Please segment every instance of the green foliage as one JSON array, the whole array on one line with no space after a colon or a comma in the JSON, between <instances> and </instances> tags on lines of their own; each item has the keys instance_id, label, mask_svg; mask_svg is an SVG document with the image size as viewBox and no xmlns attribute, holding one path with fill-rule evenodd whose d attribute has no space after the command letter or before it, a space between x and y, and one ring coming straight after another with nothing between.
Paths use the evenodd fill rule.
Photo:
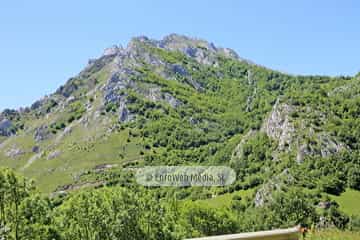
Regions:
<instances>
[{"instance_id":1,"label":"green foliage","mask_svg":"<svg viewBox=\"0 0 360 240\"><path fill-rule=\"evenodd\" d=\"M308 226L315 222L319 217L315 210L313 196L306 194L299 188L289 188L289 190L273 193L273 200L266 205L255 209L247 199L244 203L241 196L234 194L230 201L229 207L217 207L199 202L187 201L181 202L169 196L162 196L161 191L151 190L135 187L120 188L116 187L93 190L82 190L72 194L59 202L56 198L50 200L36 193L28 182L16 176L9 170L1 170L0 175L0 207L1 219L0 230L2 234L10 239L61 239L65 240L102 239L176 239L223 234L246 231L262 230L271 228L288 227L300 224ZM341 212L336 204L332 204L332 207L325 212L324 216L330 219L333 224L342 229L346 228L357 229L357 217L349 218Z\"/></svg>"},{"instance_id":2,"label":"green foliage","mask_svg":"<svg viewBox=\"0 0 360 240\"><path fill-rule=\"evenodd\" d=\"M360 232L360 216L354 215L352 215L349 220L349 228L351 231L355 231Z\"/></svg>"},{"instance_id":3,"label":"green foliage","mask_svg":"<svg viewBox=\"0 0 360 240\"><path fill-rule=\"evenodd\" d=\"M117 110L117 105L114 103L110 103L112 102L108 103L107 104L105 107L106 112L116 112Z\"/></svg>"},{"instance_id":4,"label":"green foliage","mask_svg":"<svg viewBox=\"0 0 360 240\"><path fill-rule=\"evenodd\" d=\"M75 101L69 105L69 109L68 111L70 115L67 121L70 123L75 120L77 120L81 118L82 116L86 111L86 110L83 104L79 101Z\"/></svg>"},{"instance_id":5,"label":"green foliage","mask_svg":"<svg viewBox=\"0 0 360 240\"><path fill-rule=\"evenodd\" d=\"M306 158L301 165L292 166L292 175L295 176L297 184L300 186L305 186L310 189L319 188L323 192L335 195L339 195L344 192L347 186L356 189L358 185L358 181L359 157L358 159L359 153L358 151L351 152L342 152L327 158L315 157Z\"/></svg>"},{"instance_id":6,"label":"green foliage","mask_svg":"<svg viewBox=\"0 0 360 240\"><path fill-rule=\"evenodd\" d=\"M0 169L0 229L9 229L3 233L6 239L13 239L17 240L24 239L59 239L54 229L51 225L50 211L49 202L43 199L38 195L34 195L34 189L31 183L16 175L12 171L5 169Z\"/></svg>"},{"instance_id":7,"label":"green foliage","mask_svg":"<svg viewBox=\"0 0 360 240\"><path fill-rule=\"evenodd\" d=\"M294 226L300 224L310 226L318 217L316 213L315 208L308 195L304 194L300 188L293 188L286 192L275 192L273 195L273 200L267 205L257 208L248 208L244 211L237 214L239 214L240 227L241 231L255 231L273 228L282 228Z\"/></svg>"},{"instance_id":8,"label":"green foliage","mask_svg":"<svg viewBox=\"0 0 360 240\"><path fill-rule=\"evenodd\" d=\"M322 191L330 194L339 195L345 190L345 183L338 178L333 176L327 176L320 179L320 187Z\"/></svg>"},{"instance_id":9,"label":"green foliage","mask_svg":"<svg viewBox=\"0 0 360 240\"><path fill-rule=\"evenodd\" d=\"M189 235L192 237L203 236L203 235L208 236L223 234L228 233L234 233L237 229L237 225L235 220L228 211L220 209L212 208L205 205L195 204L192 203L184 206L184 211L182 214L182 218L187 222L188 226L187 228L190 233Z\"/></svg>"},{"instance_id":10,"label":"green foliage","mask_svg":"<svg viewBox=\"0 0 360 240\"><path fill-rule=\"evenodd\" d=\"M311 225L316 224L320 216L326 216L336 227L358 229L358 217L345 215L356 211L357 192L346 187L359 190L360 182L360 136L359 77L293 76L270 70L257 65L219 55L214 56L215 65L202 64L178 51L169 51L138 41L137 45L149 59L156 58L165 65L149 64L138 53L136 66L127 66L136 74L129 74L128 79L136 88L120 90L127 108L132 115L136 116L132 122L118 123L114 113L118 110L119 102L102 104L103 91L95 87L109 79L107 65L114 60L108 55L92 63L78 77L70 79L54 96L68 99L64 102L65 110L59 108L58 98L44 100L39 106L20 114L16 111L5 110L1 117L11 120L13 125L9 132L19 134L9 139L8 146L22 145L19 136L28 134L27 130L49 123L51 131L56 135L71 125L71 133L65 136L58 135L55 139L61 139L60 143L52 139L36 143L45 153L24 173L42 180L39 185L49 192L57 185L75 181L79 184L103 183L106 187L102 189L79 190L61 199L48 199L34 192L25 180L9 171L0 171L0 233L10 239L173 239L293 226L297 224ZM135 187L133 175L124 172L120 168L145 165L222 165L234 167L238 178L233 185L221 188L144 189ZM287 116L297 130L290 133L295 142L285 151L279 150L277 140L270 139L261 129L276 101L287 104L295 109ZM262 184L274 181L282 188L269 193L271 199L262 207L254 207L254 194ZM1 164L14 166L19 169L31 156L34 143L27 139L26 144L32 145L15 161L0 154ZM181 103L174 108L169 100L151 100L145 93L152 87L160 88L159 98L170 95ZM325 211L314 210L319 200L328 194L339 203L339 207L335 204ZM300 165L294 161L301 144L306 144L310 151ZM120 167L107 171L90 171L96 164L115 163ZM62 152L61 157L45 162L46 153L54 148ZM77 125L75 121L83 117L90 110L88 127ZM343 146L340 152L330 149L330 155L323 152L325 145ZM201 51L207 51L204 47L198 46ZM329 139L320 139L325 134ZM233 154L239 149L240 155Z\"/></svg>"},{"instance_id":11,"label":"green foliage","mask_svg":"<svg viewBox=\"0 0 360 240\"><path fill-rule=\"evenodd\" d=\"M348 179L348 183L349 187L353 189L360 190L360 169L355 165L352 166L351 165L348 171L348 175L347 177Z\"/></svg>"}]
</instances>

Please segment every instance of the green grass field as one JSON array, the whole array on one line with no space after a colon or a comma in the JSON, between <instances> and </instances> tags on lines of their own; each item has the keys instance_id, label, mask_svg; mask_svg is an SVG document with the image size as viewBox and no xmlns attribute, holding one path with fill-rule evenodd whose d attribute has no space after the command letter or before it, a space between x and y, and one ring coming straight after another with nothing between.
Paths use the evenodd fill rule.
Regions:
<instances>
[{"instance_id":1,"label":"green grass field","mask_svg":"<svg viewBox=\"0 0 360 240\"><path fill-rule=\"evenodd\" d=\"M340 206L340 209L350 216L353 215L359 215L360 217L360 206L359 202L360 196L360 191L353 190L349 189L346 190L346 191L339 196L331 196L331 198L337 202Z\"/></svg>"},{"instance_id":2,"label":"green grass field","mask_svg":"<svg viewBox=\"0 0 360 240\"><path fill-rule=\"evenodd\" d=\"M121 164L140 157L140 152L142 149L139 137L135 137L129 136L129 130L122 130L121 132L115 133L109 136L102 134L102 129L85 129L81 126L77 126L72 129L71 134L63 138L58 144L54 144L45 151L40 157L35 160L25 169L21 169L32 155L29 153L22 155L16 162L12 159L2 160L0 163L18 170L27 177L34 179L37 186L42 193L49 193L55 190L59 186L73 183L75 178L83 172L87 171L100 164ZM61 154L53 159L47 159L47 155L53 151L57 151ZM97 136L92 138L90 136Z\"/></svg>"},{"instance_id":3,"label":"green grass field","mask_svg":"<svg viewBox=\"0 0 360 240\"><path fill-rule=\"evenodd\" d=\"M202 200L197 200L201 203L203 203L208 205L211 207L217 208L230 207L231 202L234 196L241 196L242 200L240 201L244 202L246 197L251 197L254 192L254 189L249 189L247 190L242 190L231 193L227 193L213 198Z\"/></svg>"},{"instance_id":4,"label":"green grass field","mask_svg":"<svg viewBox=\"0 0 360 240\"><path fill-rule=\"evenodd\" d=\"M327 231L322 231L314 233L310 233L306 236L305 240L360 240L360 232L339 231L336 230L331 230Z\"/></svg>"}]
</instances>

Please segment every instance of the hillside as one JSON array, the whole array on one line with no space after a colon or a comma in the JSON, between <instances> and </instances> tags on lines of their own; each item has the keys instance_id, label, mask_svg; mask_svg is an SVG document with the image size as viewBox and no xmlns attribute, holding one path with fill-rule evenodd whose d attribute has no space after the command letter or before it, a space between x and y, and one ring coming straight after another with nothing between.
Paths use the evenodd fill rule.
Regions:
<instances>
[{"instance_id":1,"label":"hillside","mask_svg":"<svg viewBox=\"0 0 360 240\"><path fill-rule=\"evenodd\" d=\"M134 37L126 47L114 46L105 50L102 56L90 60L87 66L76 76L70 79L54 93L21 110L4 110L0 116L0 166L12 168L19 174L35 180L35 185L45 194L67 194L79 189L106 186L115 187L123 186L134 187L134 179L125 168L152 165L224 165L232 167L236 171L237 179L233 185L222 188L202 188L156 189L160 197L167 198L176 194L179 200L207 202L213 207L219 205L224 208L238 207L239 211L254 211L263 207L274 206L277 202L300 192L312 207L302 220L309 225L313 222L320 226L346 227L351 216L340 211L345 207L336 203L348 188L356 197L360 188L360 77L295 76L272 70L241 58L231 49L218 47L206 41L172 34L160 40L153 40L146 37ZM262 225L251 225L250 221L243 224L241 230L255 230L298 223L299 219L295 216L283 222L281 216L275 220L264 221ZM218 198L226 198L226 203L219 204ZM359 207L354 204L355 212L359 212ZM258 212L254 216L266 218ZM198 235L208 233L201 230Z\"/></svg>"}]
</instances>

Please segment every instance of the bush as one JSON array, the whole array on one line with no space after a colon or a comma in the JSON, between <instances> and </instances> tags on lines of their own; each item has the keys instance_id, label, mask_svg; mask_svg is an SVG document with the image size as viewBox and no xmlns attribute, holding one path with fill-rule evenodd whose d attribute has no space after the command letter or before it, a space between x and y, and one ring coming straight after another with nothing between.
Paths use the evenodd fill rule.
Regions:
<instances>
[{"instance_id":1,"label":"bush","mask_svg":"<svg viewBox=\"0 0 360 240\"><path fill-rule=\"evenodd\" d=\"M320 182L320 187L322 191L331 194L336 195L340 195L345 189L345 183L341 180L335 176L325 176L327 177L323 177Z\"/></svg>"},{"instance_id":2,"label":"bush","mask_svg":"<svg viewBox=\"0 0 360 240\"><path fill-rule=\"evenodd\" d=\"M360 190L360 169L357 167L353 166L353 167L349 169L348 174L348 186L353 189Z\"/></svg>"},{"instance_id":3,"label":"bush","mask_svg":"<svg viewBox=\"0 0 360 240\"><path fill-rule=\"evenodd\" d=\"M237 225L235 220L226 210L222 210L198 204L194 203L191 203L184 206L183 218L187 221L189 231L193 237L202 236L209 236L236 232L237 228Z\"/></svg>"},{"instance_id":4,"label":"bush","mask_svg":"<svg viewBox=\"0 0 360 240\"><path fill-rule=\"evenodd\" d=\"M349 230L354 231L360 231L360 216L351 216L349 222L348 227L349 225Z\"/></svg>"},{"instance_id":5,"label":"bush","mask_svg":"<svg viewBox=\"0 0 360 240\"><path fill-rule=\"evenodd\" d=\"M243 198L239 195L233 195L232 200L241 201L242 199Z\"/></svg>"},{"instance_id":6,"label":"bush","mask_svg":"<svg viewBox=\"0 0 360 240\"><path fill-rule=\"evenodd\" d=\"M347 216L338 209L338 205L335 205L333 203L329 210L329 214L331 221L336 227L340 229L344 229L349 222L349 217Z\"/></svg>"}]
</instances>

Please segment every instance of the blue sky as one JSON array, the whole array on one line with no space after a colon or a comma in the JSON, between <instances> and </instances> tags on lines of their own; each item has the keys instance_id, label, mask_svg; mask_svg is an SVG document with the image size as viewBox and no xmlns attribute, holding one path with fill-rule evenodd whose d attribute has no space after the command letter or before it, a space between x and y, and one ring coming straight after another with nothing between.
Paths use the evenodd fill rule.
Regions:
<instances>
[{"instance_id":1,"label":"blue sky","mask_svg":"<svg viewBox=\"0 0 360 240\"><path fill-rule=\"evenodd\" d=\"M132 36L144 35L158 39L173 32L206 39L218 45L236 50L240 56L274 69L296 74L355 75L360 69L360 2L347 0L320 0L276 1L206 0L162 0L92 1L86 0L38 1L15 0L0 2L0 109L27 106L41 97L54 91L70 77L76 75L86 64L89 58L98 57L106 47L116 44L126 45Z\"/></svg>"}]
</instances>

